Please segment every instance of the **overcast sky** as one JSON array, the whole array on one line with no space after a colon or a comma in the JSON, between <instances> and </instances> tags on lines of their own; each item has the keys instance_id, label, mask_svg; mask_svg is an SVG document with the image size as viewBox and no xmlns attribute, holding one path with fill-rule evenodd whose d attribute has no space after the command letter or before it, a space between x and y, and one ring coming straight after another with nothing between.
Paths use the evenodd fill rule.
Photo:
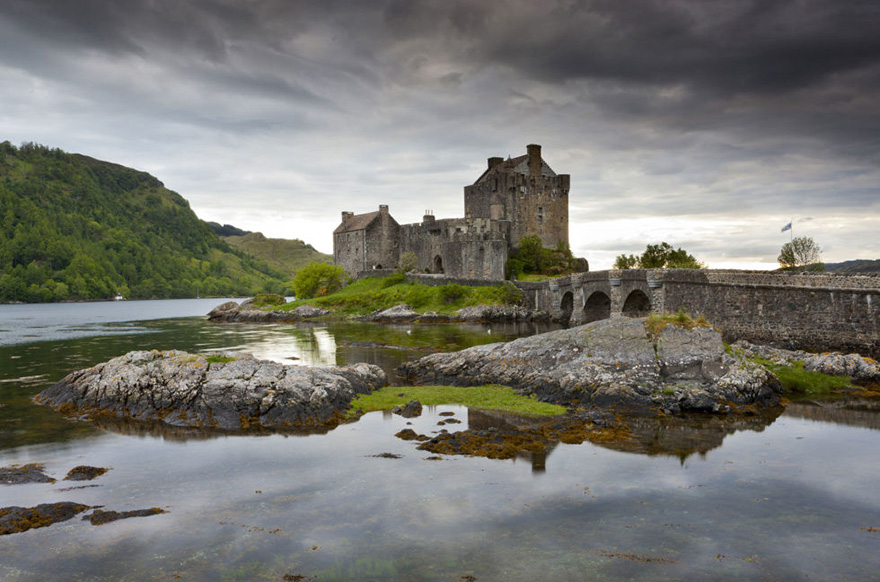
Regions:
<instances>
[{"instance_id":1,"label":"overcast sky","mask_svg":"<svg viewBox=\"0 0 880 582\"><path fill-rule=\"evenodd\" d=\"M648 243L668 242L716 268L775 268L780 247L791 236L780 229L794 218L794 236L811 236L823 248L825 261L880 257L880 8L878 0L469 0L1 0L0 5L0 141L41 143L148 171L187 199L199 217L282 238L299 238L328 253L341 211L369 212L386 203L399 223L417 222L428 208L439 218L463 217L463 187L480 177L489 156L522 156L528 143L541 143L545 160L558 173L571 173L570 234L573 252L590 260L592 270L608 268L619 253L640 253Z\"/></svg>"}]
</instances>

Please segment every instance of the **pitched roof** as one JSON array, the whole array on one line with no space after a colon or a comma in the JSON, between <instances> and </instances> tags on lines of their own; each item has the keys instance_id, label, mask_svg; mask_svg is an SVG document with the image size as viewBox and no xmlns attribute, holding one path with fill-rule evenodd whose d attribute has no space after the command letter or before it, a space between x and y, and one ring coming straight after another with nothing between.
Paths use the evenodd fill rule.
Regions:
<instances>
[{"instance_id":1,"label":"pitched roof","mask_svg":"<svg viewBox=\"0 0 880 582\"><path fill-rule=\"evenodd\" d=\"M341 223L334 231L334 234L353 231L362 230L368 227L379 215L381 211L376 211L363 214L354 215Z\"/></svg>"},{"instance_id":2,"label":"pitched roof","mask_svg":"<svg viewBox=\"0 0 880 582\"><path fill-rule=\"evenodd\" d=\"M500 173L516 173L529 175L528 161L529 157L527 154L513 158L509 158L486 170L474 183L478 183L484 180L487 176ZM542 176L556 177L556 174L542 158Z\"/></svg>"}]
</instances>

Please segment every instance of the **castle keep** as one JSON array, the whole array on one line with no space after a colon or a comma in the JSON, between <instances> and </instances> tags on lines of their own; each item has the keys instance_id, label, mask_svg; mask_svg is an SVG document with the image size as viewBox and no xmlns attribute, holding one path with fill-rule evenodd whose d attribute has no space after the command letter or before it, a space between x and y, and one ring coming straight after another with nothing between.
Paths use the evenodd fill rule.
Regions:
<instances>
[{"instance_id":1,"label":"castle keep","mask_svg":"<svg viewBox=\"0 0 880 582\"><path fill-rule=\"evenodd\" d=\"M506 160L499 157L489 158L487 168L473 184L464 188L465 218L437 219L428 211L420 223L400 225L390 214L387 205L380 205L377 212L356 215L351 212L342 212L342 222L334 231L334 261L353 277L364 271L396 268L402 256L411 253L416 257L416 268L421 272L442 273L455 278L499 280L504 279L508 254L525 236L538 235L545 247L553 248L560 244L568 245L568 197L571 176L564 174L557 175L541 157L541 145L528 145L526 155Z\"/></svg>"}]
</instances>

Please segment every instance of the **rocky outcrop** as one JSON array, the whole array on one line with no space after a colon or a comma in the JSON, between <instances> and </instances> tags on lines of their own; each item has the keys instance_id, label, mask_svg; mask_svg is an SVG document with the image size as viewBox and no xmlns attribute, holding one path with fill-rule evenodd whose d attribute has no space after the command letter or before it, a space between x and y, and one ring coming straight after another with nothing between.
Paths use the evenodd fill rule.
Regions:
<instances>
[{"instance_id":1,"label":"rocky outcrop","mask_svg":"<svg viewBox=\"0 0 880 582\"><path fill-rule=\"evenodd\" d=\"M387 309L375 311L361 318L365 321L382 322L403 322L414 321L421 315L409 306L404 304L400 304Z\"/></svg>"},{"instance_id":2,"label":"rocky outcrop","mask_svg":"<svg viewBox=\"0 0 880 582\"><path fill-rule=\"evenodd\" d=\"M538 312L516 305L481 305L463 308L457 312L455 319L459 321L472 322L522 321L550 321L550 315L544 312Z\"/></svg>"},{"instance_id":3,"label":"rocky outcrop","mask_svg":"<svg viewBox=\"0 0 880 582\"><path fill-rule=\"evenodd\" d=\"M614 407L636 410L658 409L668 413L688 411L725 412L735 405L779 405L782 388L777 379L763 367L747 360L744 356L726 353L719 332L708 328L684 329L669 325L655 337L647 333L643 319L612 318L565 330L560 330L507 342L473 347L459 352L434 354L400 366L400 372L411 382L425 384L449 384L461 386L496 384L511 386L520 393L534 396L541 400L568 405Z\"/></svg>"},{"instance_id":4,"label":"rocky outcrop","mask_svg":"<svg viewBox=\"0 0 880 582\"><path fill-rule=\"evenodd\" d=\"M216 306L207 316L209 321L236 322L296 322L321 317L330 314L328 310L306 305L298 307L292 310L263 310L246 301L241 304L232 301Z\"/></svg>"},{"instance_id":5,"label":"rocky outcrop","mask_svg":"<svg viewBox=\"0 0 880 582\"><path fill-rule=\"evenodd\" d=\"M748 357L758 357L768 360L772 363L782 365L791 365L802 362L805 370L818 372L834 376L847 376L856 381L867 382L880 382L880 366L875 360L856 354L844 354L837 352L830 352L817 354L798 350L787 350L761 345L752 344L745 341L739 341L734 344L735 348L742 350Z\"/></svg>"},{"instance_id":6,"label":"rocky outcrop","mask_svg":"<svg viewBox=\"0 0 880 582\"><path fill-rule=\"evenodd\" d=\"M5 535L22 532L31 529L50 526L55 523L66 521L87 510L91 506L73 502L44 503L33 507L20 507L16 506L6 507L0 507L0 535Z\"/></svg>"},{"instance_id":7,"label":"rocky outcrop","mask_svg":"<svg viewBox=\"0 0 880 582\"><path fill-rule=\"evenodd\" d=\"M366 394L388 383L385 374L378 366L367 364L328 368L315 368L287 365L256 359L245 354L203 355L154 350L131 352L94 367L74 372L36 396L35 401L70 415L97 419L114 417L163 422L174 426L203 427L237 430L260 427L277 428L306 428L338 423L355 394Z\"/></svg>"}]
</instances>

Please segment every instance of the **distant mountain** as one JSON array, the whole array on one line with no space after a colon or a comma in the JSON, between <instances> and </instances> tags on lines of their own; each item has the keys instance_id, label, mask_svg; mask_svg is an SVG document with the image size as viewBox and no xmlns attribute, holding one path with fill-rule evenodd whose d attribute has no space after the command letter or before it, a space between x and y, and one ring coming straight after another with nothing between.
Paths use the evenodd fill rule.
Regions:
<instances>
[{"instance_id":1,"label":"distant mountain","mask_svg":"<svg viewBox=\"0 0 880 582\"><path fill-rule=\"evenodd\" d=\"M246 231L231 225L227 224L222 225L215 222L205 222L219 237L234 236L244 236L251 233L251 231Z\"/></svg>"},{"instance_id":2,"label":"distant mountain","mask_svg":"<svg viewBox=\"0 0 880 582\"><path fill-rule=\"evenodd\" d=\"M319 252L310 245L298 239L282 239L268 238L257 231L240 236L225 236L221 238L231 245L263 261L271 267L284 273L291 279L297 270L313 261L332 264L333 256Z\"/></svg>"},{"instance_id":3,"label":"distant mountain","mask_svg":"<svg viewBox=\"0 0 880 582\"><path fill-rule=\"evenodd\" d=\"M7 141L0 144L0 301L31 302L100 299L122 294L126 298L155 298L252 295L262 291L284 292L285 275L221 240L207 224L197 218L183 197L167 189L156 177L123 166L30 143L16 149Z\"/></svg>"},{"instance_id":4,"label":"distant mountain","mask_svg":"<svg viewBox=\"0 0 880 582\"><path fill-rule=\"evenodd\" d=\"M863 260L851 260L838 263L825 263L826 272L857 274L862 273L880 273L880 259L872 260L861 259Z\"/></svg>"}]
</instances>

